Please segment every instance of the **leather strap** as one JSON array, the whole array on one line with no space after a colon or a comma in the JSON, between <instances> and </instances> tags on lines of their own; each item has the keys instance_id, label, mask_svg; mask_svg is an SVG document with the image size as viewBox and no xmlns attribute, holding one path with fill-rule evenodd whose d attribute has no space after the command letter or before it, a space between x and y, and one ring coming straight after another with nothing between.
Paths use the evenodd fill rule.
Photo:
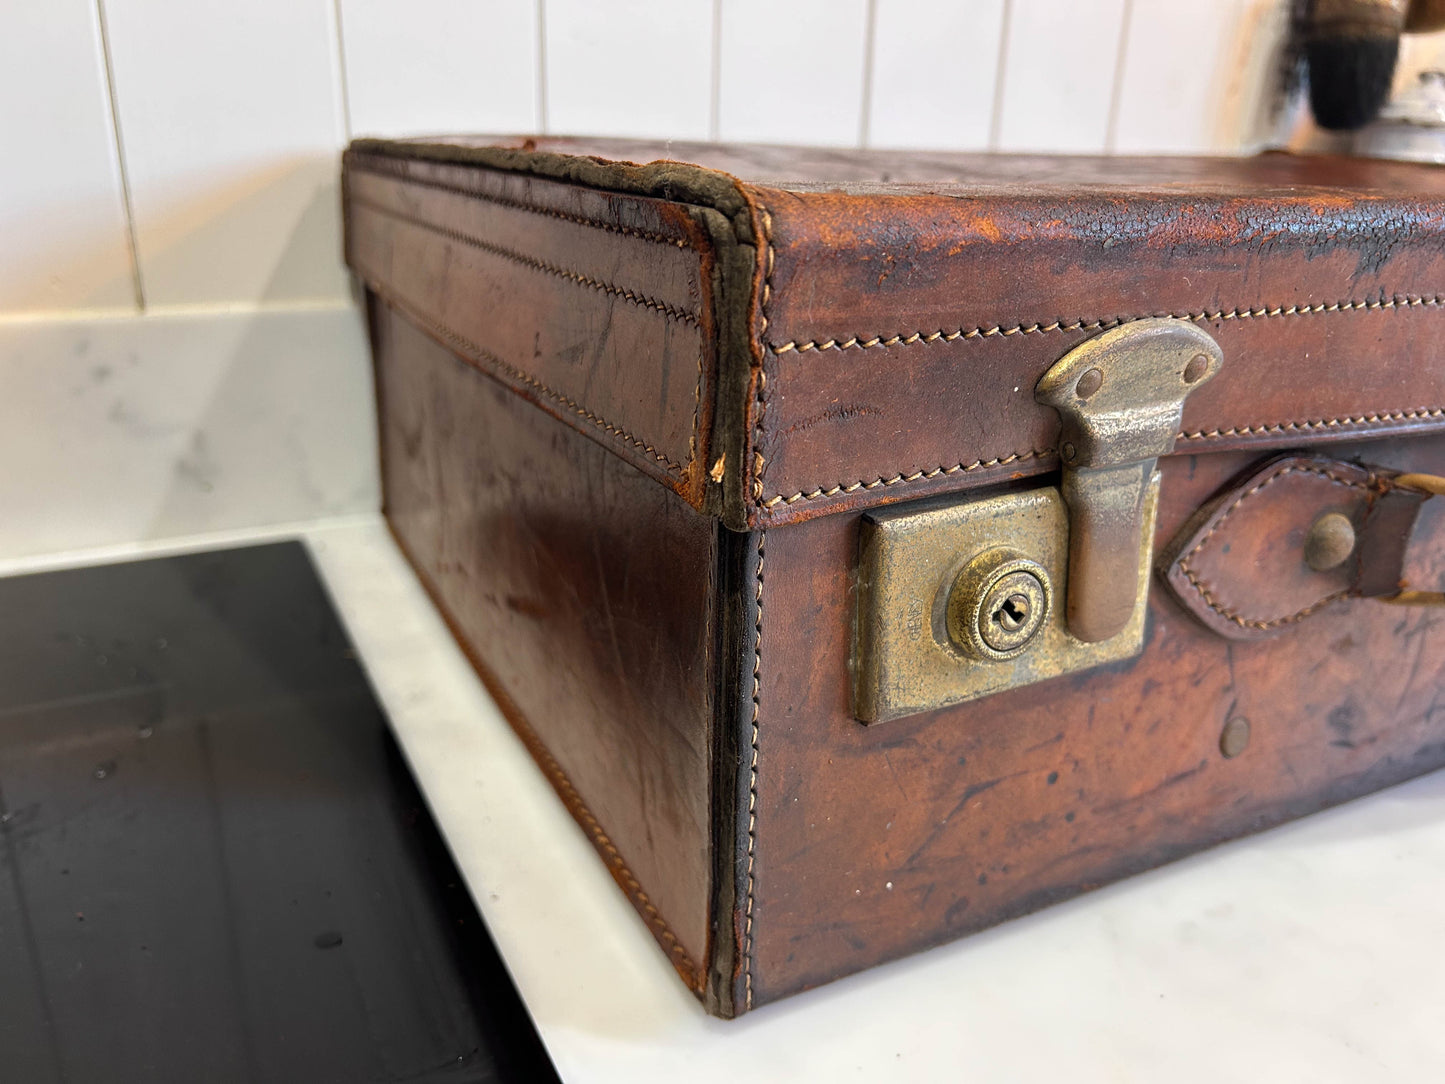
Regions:
<instances>
[{"instance_id":1,"label":"leather strap","mask_svg":"<svg viewBox=\"0 0 1445 1084\"><path fill-rule=\"evenodd\" d=\"M1404 590L1403 569L1420 506L1430 494L1397 482L1398 472L1320 457L1287 456L1268 461L1208 504L1187 523L1160 559L1162 578L1181 605L1206 626L1226 638L1244 640L1268 637L1348 597L1396 597ZM1306 557L1306 544L1316 524L1328 515L1344 516L1353 532L1353 547L1333 567L1312 567Z\"/></svg>"}]
</instances>

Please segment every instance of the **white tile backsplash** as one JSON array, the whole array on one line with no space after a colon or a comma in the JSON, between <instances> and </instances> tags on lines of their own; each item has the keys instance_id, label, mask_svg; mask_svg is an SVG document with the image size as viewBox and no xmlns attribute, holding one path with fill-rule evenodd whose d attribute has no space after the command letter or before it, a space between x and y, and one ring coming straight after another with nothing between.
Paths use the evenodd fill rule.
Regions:
<instances>
[{"instance_id":1,"label":"white tile backsplash","mask_svg":"<svg viewBox=\"0 0 1445 1084\"><path fill-rule=\"evenodd\" d=\"M1122 62L1112 150L1121 153L1223 153L1257 144L1269 135L1268 120L1280 81L1278 58L1291 0L1213 0L1201 6L1179 4L1178 0L1133 0Z\"/></svg>"},{"instance_id":2,"label":"white tile backsplash","mask_svg":"<svg viewBox=\"0 0 1445 1084\"><path fill-rule=\"evenodd\" d=\"M1002 58L1003 70L996 107L996 149L1004 151L1102 153L1106 148L1125 16L1129 0L1010 0Z\"/></svg>"},{"instance_id":3,"label":"white tile backsplash","mask_svg":"<svg viewBox=\"0 0 1445 1084\"><path fill-rule=\"evenodd\" d=\"M720 139L730 141L797 142L825 145L856 145L861 135L867 31L867 0L722 0L718 114Z\"/></svg>"},{"instance_id":4,"label":"white tile backsplash","mask_svg":"<svg viewBox=\"0 0 1445 1084\"><path fill-rule=\"evenodd\" d=\"M0 377L6 414L0 438L0 556L8 557L267 523L288 522L375 509L378 489L371 382L362 317L351 304L224 312L209 311L124 317L0 321Z\"/></svg>"},{"instance_id":5,"label":"white tile backsplash","mask_svg":"<svg viewBox=\"0 0 1445 1084\"><path fill-rule=\"evenodd\" d=\"M537 16L533 0L407 0L338 0L351 134L397 136L465 132L529 132L538 128Z\"/></svg>"},{"instance_id":6,"label":"white tile backsplash","mask_svg":"<svg viewBox=\"0 0 1445 1084\"><path fill-rule=\"evenodd\" d=\"M607 134L656 138L707 139L710 107L712 0L545 0L548 130L561 134Z\"/></svg>"},{"instance_id":7,"label":"white tile backsplash","mask_svg":"<svg viewBox=\"0 0 1445 1084\"><path fill-rule=\"evenodd\" d=\"M876 0L873 54L869 144L877 147L914 147L969 150L986 149L989 140L1006 0Z\"/></svg>"},{"instance_id":8,"label":"white tile backsplash","mask_svg":"<svg viewBox=\"0 0 1445 1084\"><path fill-rule=\"evenodd\" d=\"M345 139L332 0L127 0L106 3L115 91L131 193L142 282L150 305L342 299L349 289L340 259L338 153Z\"/></svg>"},{"instance_id":9,"label":"white tile backsplash","mask_svg":"<svg viewBox=\"0 0 1445 1084\"><path fill-rule=\"evenodd\" d=\"M0 3L0 220L0 311L55 310L77 307L134 307L135 298L117 150L111 119L99 22L94 0L48 0L44 3Z\"/></svg>"}]
</instances>

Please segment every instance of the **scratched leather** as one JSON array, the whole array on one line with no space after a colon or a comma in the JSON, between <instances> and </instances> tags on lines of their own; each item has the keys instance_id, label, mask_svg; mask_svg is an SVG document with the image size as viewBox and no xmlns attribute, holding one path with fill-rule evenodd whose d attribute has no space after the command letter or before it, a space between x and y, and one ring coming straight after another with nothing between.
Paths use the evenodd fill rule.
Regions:
<instances>
[{"instance_id":1,"label":"scratched leather","mask_svg":"<svg viewBox=\"0 0 1445 1084\"><path fill-rule=\"evenodd\" d=\"M711 316L705 259L691 218L661 201L631 201L619 210L601 193L512 174L410 162L399 176L390 162L350 156L347 171L347 259L370 287L449 337L453 346L544 409L603 443L625 459L678 490L697 489L702 472L692 464L698 429L708 422Z\"/></svg>"},{"instance_id":2,"label":"scratched leather","mask_svg":"<svg viewBox=\"0 0 1445 1084\"><path fill-rule=\"evenodd\" d=\"M503 704L511 701L513 721L535 732L617 852L603 857L689 985L696 987L709 947L709 651L713 617L710 595L715 523L692 512L680 498L589 440L540 412L387 309L373 305L386 515L396 537Z\"/></svg>"},{"instance_id":3,"label":"scratched leather","mask_svg":"<svg viewBox=\"0 0 1445 1084\"><path fill-rule=\"evenodd\" d=\"M410 157L349 156L362 187L349 203L352 259L375 285L422 304L442 304L432 316L564 394L570 407L539 395L540 404L705 505L702 451L712 453L712 423L749 435L720 483L747 505L750 525L771 525L1052 470L1058 418L1031 398L1037 378L1073 345L1114 322L1164 313L1194 319L1220 339L1227 360L1221 375L1188 400L1183 427L1194 447L1287 447L1354 433L1445 428L1445 368L1434 363L1445 324L1445 175L1430 165L1270 154L1249 158L1088 158L880 152L600 140L460 138L391 145ZM547 181L521 173L426 158L484 144L615 160L617 188L625 188L630 163L672 159L728 175L752 222L738 240L757 249L755 281L721 300L751 315L754 358L767 376L745 388L715 387L714 324L701 286L708 248L682 203ZM497 261L372 209L387 198L447 229L468 231L699 316L699 328L566 280ZM436 188L380 197L365 171L385 168L475 191L579 209L602 224L637 225L686 242L681 250L517 210L482 210Z\"/></svg>"},{"instance_id":4,"label":"scratched leather","mask_svg":"<svg viewBox=\"0 0 1445 1084\"><path fill-rule=\"evenodd\" d=\"M948 196L886 197L756 190L771 215L774 258L767 318L766 391L761 438L763 523L900 499L1052 467L1058 417L1032 400L1034 383L1062 355L1105 325L1154 314L1189 316L1216 336L1225 352L1222 373L1187 402L1182 430L1213 446L1293 444L1378 425L1440 427L1445 403L1445 368L1431 362L1445 328L1445 205L1436 198L1341 192L1219 191L1193 187L1112 191L975 189ZM891 345L807 348L805 344L899 338L939 332L959 338ZM1361 305L1349 311L1299 313L1308 306Z\"/></svg>"},{"instance_id":5,"label":"scratched leather","mask_svg":"<svg viewBox=\"0 0 1445 1084\"><path fill-rule=\"evenodd\" d=\"M1445 630L1434 611L1356 600L1342 603L1275 638L1248 643L1226 640L1198 624L1163 591L1152 592L1144 655L1133 660L915 717L864 728L851 717L848 665L854 599L846 580L856 558L857 516L830 516L766 531L763 577L751 976L754 1006L993 924L1232 838L1445 765L1445 715L1439 708L1445 680ZM1165 462L1157 540L1162 546L1196 510L1257 458L1236 452ZM1445 469L1445 440L1434 437L1342 448L1341 457L1439 472ZM1445 531L1418 534L1412 561L1422 575L1437 574L1445 564ZM1220 730L1233 714L1248 718L1253 732L1246 752L1231 761L1219 755Z\"/></svg>"}]
</instances>

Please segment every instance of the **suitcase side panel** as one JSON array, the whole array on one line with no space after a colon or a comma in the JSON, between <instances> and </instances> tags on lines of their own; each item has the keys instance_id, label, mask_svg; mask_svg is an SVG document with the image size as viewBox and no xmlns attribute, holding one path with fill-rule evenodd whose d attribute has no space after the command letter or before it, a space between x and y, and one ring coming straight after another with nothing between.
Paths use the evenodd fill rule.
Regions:
<instances>
[{"instance_id":1,"label":"suitcase side panel","mask_svg":"<svg viewBox=\"0 0 1445 1084\"><path fill-rule=\"evenodd\" d=\"M609 195L592 189L490 170L369 157L351 152L345 160L346 260L374 293L515 391L700 506L706 492L715 386L715 325L712 238L690 209L661 200Z\"/></svg>"},{"instance_id":2,"label":"suitcase side panel","mask_svg":"<svg viewBox=\"0 0 1445 1084\"><path fill-rule=\"evenodd\" d=\"M710 953L711 823L709 783L714 640L713 573L717 548L717 524L613 454L528 403L373 298L371 307L379 405L385 511L395 536L500 704L690 988L701 994Z\"/></svg>"},{"instance_id":3,"label":"suitcase side panel","mask_svg":"<svg viewBox=\"0 0 1445 1084\"><path fill-rule=\"evenodd\" d=\"M849 692L858 518L829 516L764 532L755 841L748 903L753 921L748 973L756 1005L987 926L1201 849L1445 765L1445 629L1436 610L1386 606L1369 600L1341 602L1268 640L1246 643L1222 639L1195 622L1155 585L1144 653L1136 659L922 715L866 727L853 719ZM1211 494L1260 457L1236 452L1165 459L1157 542L1162 546ZM1352 444L1331 452L1389 466L1439 472L1445 467L1445 437ZM1428 503L1417 534L1410 579L1427 585L1445 580L1445 510ZM1252 733L1244 752L1229 760L1221 752L1221 731L1234 718L1248 719Z\"/></svg>"}]
</instances>

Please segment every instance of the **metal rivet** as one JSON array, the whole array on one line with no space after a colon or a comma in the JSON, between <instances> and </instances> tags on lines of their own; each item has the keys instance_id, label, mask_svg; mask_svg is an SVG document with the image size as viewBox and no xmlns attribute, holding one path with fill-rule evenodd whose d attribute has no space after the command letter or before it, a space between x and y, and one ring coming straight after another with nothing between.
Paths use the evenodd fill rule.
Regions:
<instances>
[{"instance_id":1,"label":"metal rivet","mask_svg":"<svg viewBox=\"0 0 1445 1084\"><path fill-rule=\"evenodd\" d=\"M1314 522L1304 542L1304 560L1311 569L1322 572L1335 568L1347 560L1354 550L1356 542L1355 530L1350 518L1340 512L1326 513Z\"/></svg>"},{"instance_id":2,"label":"metal rivet","mask_svg":"<svg viewBox=\"0 0 1445 1084\"><path fill-rule=\"evenodd\" d=\"M1200 353L1192 357L1184 369L1183 376L1185 384L1194 384L1204 377L1209 369L1210 360L1206 354Z\"/></svg>"},{"instance_id":3,"label":"metal rivet","mask_svg":"<svg viewBox=\"0 0 1445 1084\"><path fill-rule=\"evenodd\" d=\"M1076 450L1073 444L1069 442L1063 442L1061 449L1061 453L1064 460L1071 461L1076 457Z\"/></svg>"},{"instance_id":4,"label":"metal rivet","mask_svg":"<svg viewBox=\"0 0 1445 1084\"><path fill-rule=\"evenodd\" d=\"M1082 374L1075 386L1075 395L1082 400L1087 400L1099 390L1103 382L1103 372L1097 368L1091 368Z\"/></svg>"},{"instance_id":5,"label":"metal rivet","mask_svg":"<svg viewBox=\"0 0 1445 1084\"><path fill-rule=\"evenodd\" d=\"M1227 721L1220 736L1219 745L1221 752L1225 758L1232 759L1245 751L1250 739L1250 725L1247 719L1240 717L1234 717Z\"/></svg>"}]
</instances>

